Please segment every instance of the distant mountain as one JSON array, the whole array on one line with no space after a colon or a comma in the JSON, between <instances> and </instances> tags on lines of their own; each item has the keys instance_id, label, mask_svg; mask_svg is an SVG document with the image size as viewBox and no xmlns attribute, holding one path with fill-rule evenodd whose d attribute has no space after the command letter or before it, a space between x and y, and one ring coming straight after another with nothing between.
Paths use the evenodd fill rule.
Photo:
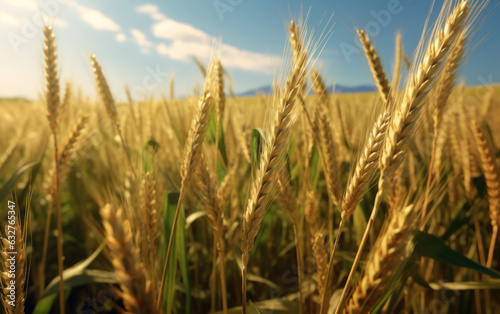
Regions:
<instances>
[{"instance_id":1,"label":"distant mountain","mask_svg":"<svg viewBox=\"0 0 500 314\"><path fill-rule=\"evenodd\" d=\"M377 90L376 86L370 85L349 86L339 85L335 85L335 93L358 93L373 92ZM267 86L262 86L255 89L249 90L238 94L237 96L246 97L255 96L260 93L260 94L269 95L272 89L272 85L265 85ZM328 89L329 93L332 93L334 87L330 86ZM313 94L312 89L309 94Z\"/></svg>"}]
</instances>

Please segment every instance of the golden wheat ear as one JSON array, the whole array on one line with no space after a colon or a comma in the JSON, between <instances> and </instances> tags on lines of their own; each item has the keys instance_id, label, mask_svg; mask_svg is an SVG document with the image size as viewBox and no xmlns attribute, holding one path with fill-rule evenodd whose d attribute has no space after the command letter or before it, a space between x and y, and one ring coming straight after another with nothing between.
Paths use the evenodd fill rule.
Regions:
<instances>
[{"instance_id":1,"label":"golden wheat ear","mask_svg":"<svg viewBox=\"0 0 500 314\"><path fill-rule=\"evenodd\" d=\"M45 26L43 30L44 34L44 55L45 61L46 83L46 100L47 104L48 118L51 130L54 134L58 131L60 101L59 90L59 79L57 71L57 56L55 38L52 27Z\"/></svg>"},{"instance_id":2,"label":"golden wheat ear","mask_svg":"<svg viewBox=\"0 0 500 314\"><path fill-rule=\"evenodd\" d=\"M387 288L386 283L401 262L405 257L405 249L411 234L412 226L416 226L411 221L415 215L414 206L410 205L392 217L385 232L380 235L372 250L368 259L366 269L364 274L356 286L352 295L343 313L369 313L377 303L383 296Z\"/></svg>"},{"instance_id":3,"label":"golden wheat ear","mask_svg":"<svg viewBox=\"0 0 500 314\"><path fill-rule=\"evenodd\" d=\"M243 216L243 227L241 239L242 261L243 261L242 274L242 298L243 312L246 313L246 271L250 252L254 245L254 240L258 233L265 214L268 207L268 203L272 190L278 181L280 171L283 164L283 156L289 140L292 128L300 112L297 103L297 96L306 79L307 61L307 55L302 49L299 56L294 60L291 72L287 79L285 87L282 91L272 124L270 126L263 150L260 157L259 164L259 168L251 185L250 195ZM297 39L292 33L290 40L292 47Z\"/></svg>"},{"instance_id":4,"label":"golden wheat ear","mask_svg":"<svg viewBox=\"0 0 500 314\"><path fill-rule=\"evenodd\" d=\"M368 35L362 30L358 29L357 33L360 39L362 45L372 73L375 79L378 90L381 97L386 107L387 107L389 103L390 91L390 85L384 70L379 56L375 48L372 44Z\"/></svg>"},{"instance_id":5,"label":"golden wheat ear","mask_svg":"<svg viewBox=\"0 0 500 314\"><path fill-rule=\"evenodd\" d=\"M126 310L134 314L147 313L156 313L155 304L155 297L153 293L153 288L145 267L140 258L139 250L136 245L133 237L129 219L125 219L122 208L117 209L107 203L100 211L108 245L111 253L112 263L116 273L121 290L119 294L123 301Z\"/></svg>"},{"instance_id":6,"label":"golden wheat ear","mask_svg":"<svg viewBox=\"0 0 500 314\"><path fill-rule=\"evenodd\" d=\"M496 242L498 235L498 230L500 222L500 183L498 167L491 149L476 121L472 119L471 126L474 135L481 160L484 175L486 180L489 205L489 213L493 229L487 263L487 267L491 267Z\"/></svg>"}]
</instances>

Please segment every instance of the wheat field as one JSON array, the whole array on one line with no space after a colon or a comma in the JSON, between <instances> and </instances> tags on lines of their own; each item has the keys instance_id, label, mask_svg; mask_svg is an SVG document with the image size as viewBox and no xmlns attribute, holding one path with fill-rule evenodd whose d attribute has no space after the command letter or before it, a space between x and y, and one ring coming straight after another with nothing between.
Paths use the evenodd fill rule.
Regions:
<instances>
[{"instance_id":1,"label":"wheat field","mask_svg":"<svg viewBox=\"0 0 500 314\"><path fill-rule=\"evenodd\" d=\"M87 66L93 72L98 99L91 98L78 88L78 79L62 83L59 74L57 29L45 25L43 46L45 85L38 101L0 99L0 223L2 227L1 256L2 307L5 313L421 313L499 313L500 279L498 228L500 221L500 150L500 86L467 87L458 79L486 1L445 1L437 20L430 20L416 52L404 51L399 33L394 40L394 74L383 64L368 34L360 28L357 32L378 92L353 94L329 93L322 69L315 66L321 40L310 35L307 23L290 21L282 68L276 76L272 92L254 97L236 97L216 44L209 64L196 60L204 78L203 85L185 99L175 98L175 76L161 99L135 100L126 85L127 102L117 102L106 78L106 62L90 53Z\"/></svg>"}]
</instances>

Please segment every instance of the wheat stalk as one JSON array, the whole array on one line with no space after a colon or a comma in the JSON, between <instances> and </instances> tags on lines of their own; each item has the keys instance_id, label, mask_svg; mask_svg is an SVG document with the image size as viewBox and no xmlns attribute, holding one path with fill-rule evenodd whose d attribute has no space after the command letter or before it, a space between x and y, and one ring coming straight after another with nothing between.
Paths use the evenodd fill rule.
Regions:
<instances>
[{"instance_id":1,"label":"wheat stalk","mask_svg":"<svg viewBox=\"0 0 500 314\"><path fill-rule=\"evenodd\" d=\"M45 224L44 239L43 243L42 256L40 267L42 271L41 280L43 284L44 281L43 273L45 269L48 246L50 227L52 212L52 206L54 201L58 202L57 191L58 186L65 178L69 170L69 166L73 156L75 147L81 136L88 119L87 115L83 114L76 123L71 133L67 137L64 142L63 149L58 155L56 164L48 171L48 181L44 184L47 190L46 198L50 201L49 204Z\"/></svg>"},{"instance_id":2,"label":"wheat stalk","mask_svg":"<svg viewBox=\"0 0 500 314\"><path fill-rule=\"evenodd\" d=\"M64 291L64 285L63 274L64 264L62 230L62 221L59 194L60 190L59 174L58 145L57 135L59 114L58 111L60 105L59 86L59 79L57 73L57 57L55 41L55 36L51 27L44 27L44 38L45 46L44 46L46 82L46 100L48 115L49 125L52 131L54 142L54 153L55 171L56 183L55 194L58 236L57 237L58 271L59 279L59 297L60 313L65 314Z\"/></svg>"},{"instance_id":3,"label":"wheat stalk","mask_svg":"<svg viewBox=\"0 0 500 314\"><path fill-rule=\"evenodd\" d=\"M71 102L72 92L72 85L71 81L67 81L66 83L65 90L63 98L63 100L61 103L60 108L61 114L65 114L66 112L66 116L69 116L70 100Z\"/></svg>"},{"instance_id":4,"label":"wheat stalk","mask_svg":"<svg viewBox=\"0 0 500 314\"><path fill-rule=\"evenodd\" d=\"M147 247L149 251L151 264L156 265L157 251L157 243L162 231L161 215L159 210L157 208L156 181L151 172L146 172L142 181L141 186L142 214L146 222L146 228L149 238L149 244Z\"/></svg>"},{"instance_id":5,"label":"wheat stalk","mask_svg":"<svg viewBox=\"0 0 500 314\"><path fill-rule=\"evenodd\" d=\"M396 36L395 49L395 58L394 71L393 78L391 83L391 87L392 97L396 97L396 94L399 88L400 79L401 75L401 68L403 56L404 52L403 51L402 37L401 32L397 32Z\"/></svg>"},{"instance_id":6,"label":"wheat stalk","mask_svg":"<svg viewBox=\"0 0 500 314\"><path fill-rule=\"evenodd\" d=\"M243 313L246 313L246 270L248 263L248 255L253 247L255 238L260 228L267 206L271 190L277 181L279 176L279 172L283 162L282 158L288 143L291 129L295 122L299 113L295 101L297 95L305 79L306 58L306 54L302 54L301 57L294 62L292 70L288 78L280 99L273 122L270 128L269 136L265 140L266 144L261 154L259 162L259 169L254 180L253 180L249 199L243 217L244 224L243 226L241 244L243 266L242 269L242 281Z\"/></svg>"},{"instance_id":7,"label":"wheat stalk","mask_svg":"<svg viewBox=\"0 0 500 314\"><path fill-rule=\"evenodd\" d=\"M57 56L55 38L52 27L45 26L43 30L44 34L44 40L45 44L44 47L46 82L46 100L48 113L47 117L48 117L50 127L54 135L58 131L59 111L60 101L59 90L59 79L57 71Z\"/></svg>"},{"instance_id":8,"label":"wheat stalk","mask_svg":"<svg viewBox=\"0 0 500 314\"><path fill-rule=\"evenodd\" d=\"M215 88L214 88L216 108L217 118L217 122L219 126L222 121L225 107L226 99L224 89L224 80L223 78L224 70L221 64L220 59L216 59L215 64L215 74L214 76L215 80L214 84Z\"/></svg>"},{"instance_id":9,"label":"wheat stalk","mask_svg":"<svg viewBox=\"0 0 500 314\"><path fill-rule=\"evenodd\" d=\"M371 43L369 36L362 30L358 29L357 32L361 42L372 73L375 79L377 87L384 103L387 108L390 101L390 85L383 68L378 54L377 53L374 46Z\"/></svg>"},{"instance_id":10,"label":"wheat stalk","mask_svg":"<svg viewBox=\"0 0 500 314\"><path fill-rule=\"evenodd\" d=\"M369 221L345 286L337 309L337 313L339 312L347 295L351 280L359 262L360 257L365 245L380 203L383 191L390 173L396 170L403 160L406 152L406 146L411 136L414 132L414 128L424 103L425 97L433 84L442 62L463 27L463 22L467 16L468 8L468 0L463 0L456 7L446 20L442 29L438 31L426 51L422 61L414 73L410 78L410 82L405 92L401 105L394 110L394 115L389 125L385 141L382 150L379 167L381 171L379 182L379 190L376 197L374 206Z\"/></svg>"},{"instance_id":11,"label":"wheat stalk","mask_svg":"<svg viewBox=\"0 0 500 314\"><path fill-rule=\"evenodd\" d=\"M86 114L82 114L77 121L74 126L72 131L68 135L63 143L62 149L59 153L58 162L58 171L59 181L62 182L65 178L69 169L70 164L74 153L75 147L78 142L82 136L83 131L88 121L88 117ZM48 192L47 194L51 199L55 190L56 180L55 175L55 171L54 166L49 172L49 176L51 179L50 183L47 184Z\"/></svg>"},{"instance_id":12,"label":"wheat stalk","mask_svg":"<svg viewBox=\"0 0 500 314\"><path fill-rule=\"evenodd\" d=\"M98 93L105 108L108 115L115 125L119 125L118 113L116 107L115 102L103 73L101 67L94 54L90 54L90 58L97 86Z\"/></svg>"},{"instance_id":13,"label":"wheat stalk","mask_svg":"<svg viewBox=\"0 0 500 314\"><path fill-rule=\"evenodd\" d=\"M325 243L325 239L323 234L318 229L312 236L311 242L312 246L313 254L316 261L317 265L318 287L317 285L319 296L323 296L327 280L328 270L328 247Z\"/></svg>"},{"instance_id":14,"label":"wheat stalk","mask_svg":"<svg viewBox=\"0 0 500 314\"><path fill-rule=\"evenodd\" d=\"M441 78L436 87L436 95L432 104L434 127L436 133L439 128L439 125L442 119L445 108L452 90L456 82L457 76L458 75L457 70L461 63L464 53L464 48L467 36L463 35L458 38L456 43L450 53L442 70Z\"/></svg>"},{"instance_id":15,"label":"wheat stalk","mask_svg":"<svg viewBox=\"0 0 500 314\"><path fill-rule=\"evenodd\" d=\"M101 67L94 54L90 54L90 58L97 86L97 89L100 96L101 100L105 107L108 115L113 122L118 132L119 137L120 137L123 149L126 155L132 172L133 172L135 179L138 179L129 153L123 137L121 132L120 123L115 103L107 82Z\"/></svg>"},{"instance_id":16,"label":"wheat stalk","mask_svg":"<svg viewBox=\"0 0 500 314\"><path fill-rule=\"evenodd\" d=\"M119 294L123 301L126 310L132 313L155 313L154 302L154 288L149 278L144 265L140 259L139 250L134 242L130 221L123 216L123 210L114 208L108 204L101 208L100 212L106 233L107 244L111 252L112 262L121 290Z\"/></svg>"},{"instance_id":17,"label":"wheat stalk","mask_svg":"<svg viewBox=\"0 0 500 314\"><path fill-rule=\"evenodd\" d=\"M157 302L157 310L161 309L162 304L167 270L175 232L179 212L185 185L189 180L191 173L200 157L202 145L206 131L208 127L209 114L213 104L212 98L205 86L205 90L199 100L197 111L191 125L186 143L184 149L180 171L181 177L181 186L179 194L179 198L173 222L167 250L167 252L163 270L159 296ZM206 77L206 87L211 83L213 72L210 67L209 73Z\"/></svg>"},{"instance_id":18,"label":"wheat stalk","mask_svg":"<svg viewBox=\"0 0 500 314\"><path fill-rule=\"evenodd\" d=\"M498 168L491 150L480 128L475 120L471 120L471 126L477 145L487 186L488 199L489 203L489 213L493 230L488 257L487 267L491 267L496 240L498 231L498 227L500 223L500 182Z\"/></svg>"},{"instance_id":19,"label":"wheat stalk","mask_svg":"<svg viewBox=\"0 0 500 314\"><path fill-rule=\"evenodd\" d=\"M342 219L347 219L355 210L362 199L368 185L372 179L377 169L382 146L384 142L385 135L390 121L390 116L385 110L377 119L360 156L358 159L354 172L349 180L342 200L342 204L340 208Z\"/></svg>"},{"instance_id":20,"label":"wheat stalk","mask_svg":"<svg viewBox=\"0 0 500 314\"><path fill-rule=\"evenodd\" d=\"M347 305L344 311L346 313L367 313L371 311L383 295L387 288L387 282L394 273L403 258L405 258L405 250L408 240L411 235L411 220L414 216L413 205L410 205L397 213L392 217L386 230L378 239L368 259L365 273L360 280L354 290L354 292Z\"/></svg>"},{"instance_id":21,"label":"wheat stalk","mask_svg":"<svg viewBox=\"0 0 500 314\"><path fill-rule=\"evenodd\" d=\"M204 156L202 154L196 173L196 181L202 196L203 201L207 214L207 219L213 230L215 248L219 255L219 262L221 281L221 286L223 309L223 313L227 313L227 296L226 289L225 266L224 232L222 200L221 192L215 174L209 168ZM214 281L215 281L216 261L214 257L213 264ZM212 302L212 306L215 307L215 302Z\"/></svg>"},{"instance_id":22,"label":"wheat stalk","mask_svg":"<svg viewBox=\"0 0 500 314\"><path fill-rule=\"evenodd\" d=\"M297 201L293 190L285 174L285 170L283 169L278 182L278 186L279 192L278 197L278 201L282 209L289 214L292 221L295 225L299 225L299 219L297 207Z\"/></svg>"},{"instance_id":23,"label":"wheat stalk","mask_svg":"<svg viewBox=\"0 0 500 314\"><path fill-rule=\"evenodd\" d=\"M322 297L321 305L322 309L327 309L331 294L331 287L333 280L334 255L343 230L343 227L349 216L353 214L356 208L362 199L365 192L377 169L381 151L385 136L390 120L390 116L385 110L378 118L374 125L363 150L358 160L353 174L349 180L342 201L341 207L339 208L341 215L341 221L339 225L338 233L331 252L329 260L329 266L327 279L325 285L326 288Z\"/></svg>"},{"instance_id":24,"label":"wheat stalk","mask_svg":"<svg viewBox=\"0 0 500 314\"><path fill-rule=\"evenodd\" d=\"M323 152L322 159L327 186L328 190L328 194L332 203L338 206L339 203L338 198L340 185L338 175L339 177L339 166L337 162L336 157L333 140L332 130L328 113L323 106L317 106L316 116L317 126L318 124L319 142L320 146Z\"/></svg>"}]
</instances>

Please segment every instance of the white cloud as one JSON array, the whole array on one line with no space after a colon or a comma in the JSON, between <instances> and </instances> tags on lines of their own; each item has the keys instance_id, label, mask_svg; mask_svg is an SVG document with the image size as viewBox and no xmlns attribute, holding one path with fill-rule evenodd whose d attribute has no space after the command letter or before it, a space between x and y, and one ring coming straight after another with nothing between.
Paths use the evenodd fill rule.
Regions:
<instances>
[{"instance_id":1,"label":"white cloud","mask_svg":"<svg viewBox=\"0 0 500 314\"><path fill-rule=\"evenodd\" d=\"M126 40L126 36L125 34L120 32L121 33L117 33L115 37L118 42L125 42Z\"/></svg>"},{"instance_id":2,"label":"white cloud","mask_svg":"<svg viewBox=\"0 0 500 314\"><path fill-rule=\"evenodd\" d=\"M94 28L99 30L116 31L120 31L121 28L110 18L105 15L101 12L97 10L80 5L75 3L75 8L80 14L81 19L87 23Z\"/></svg>"},{"instance_id":3,"label":"white cloud","mask_svg":"<svg viewBox=\"0 0 500 314\"><path fill-rule=\"evenodd\" d=\"M165 55L175 60L188 61L192 55L204 59L210 58L212 52L216 42L215 38L204 32L188 24L176 21L168 18L165 18L153 25L153 34L158 38L169 40L171 44L161 43L155 47L158 54ZM248 71L268 73L272 73L274 61L278 60L278 57L240 49L224 43L221 47L221 57L224 67L240 69ZM157 7L153 5L146 5L137 8L138 12L151 14L157 11Z\"/></svg>"},{"instance_id":4,"label":"white cloud","mask_svg":"<svg viewBox=\"0 0 500 314\"><path fill-rule=\"evenodd\" d=\"M212 45L200 42L190 41L175 41L170 45L168 46L162 43L157 46L157 51L159 54L169 56L171 59L183 61L187 61L191 56L195 56L201 58L206 58L210 56L212 49Z\"/></svg>"},{"instance_id":5,"label":"white cloud","mask_svg":"<svg viewBox=\"0 0 500 314\"><path fill-rule=\"evenodd\" d=\"M149 48L153 46L153 43L147 39L146 35L137 29L131 29L131 33L133 40L133 42L137 44L141 48L141 52L144 54L149 54L150 50Z\"/></svg>"},{"instance_id":6,"label":"white cloud","mask_svg":"<svg viewBox=\"0 0 500 314\"><path fill-rule=\"evenodd\" d=\"M155 20L162 20L168 18L163 14L161 13L156 5L150 4L146 4L136 7L136 12L150 15L151 18Z\"/></svg>"},{"instance_id":7,"label":"white cloud","mask_svg":"<svg viewBox=\"0 0 500 314\"><path fill-rule=\"evenodd\" d=\"M131 29L131 34L135 43L142 47L149 47L153 46L153 43L149 41L144 33L137 29Z\"/></svg>"},{"instance_id":8,"label":"white cloud","mask_svg":"<svg viewBox=\"0 0 500 314\"><path fill-rule=\"evenodd\" d=\"M156 37L165 39L174 40L187 41L204 42L209 43L212 37L200 30L188 24L180 22L170 19L165 19L153 25L153 33Z\"/></svg>"},{"instance_id":9,"label":"white cloud","mask_svg":"<svg viewBox=\"0 0 500 314\"><path fill-rule=\"evenodd\" d=\"M152 4L146 4L136 7L136 12L141 13L148 13L148 14L157 12L159 11L157 6Z\"/></svg>"},{"instance_id":10,"label":"white cloud","mask_svg":"<svg viewBox=\"0 0 500 314\"><path fill-rule=\"evenodd\" d=\"M136 12L143 14L147 14L154 20L158 21L152 26L152 30L155 37L169 41L169 43L160 43L156 45L156 53L167 56L174 60L189 61L191 56L195 56L203 59L209 59L214 49L216 40L214 37L191 25L168 18L160 12L157 6L153 4L145 4L140 6L136 7ZM221 58L225 67L257 72L272 73L273 67L273 62L279 59L278 57L240 49L224 43L221 47Z\"/></svg>"},{"instance_id":11,"label":"white cloud","mask_svg":"<svg viewBox=\"0 0 500 314\"><path fill-rule=\"evenodd\" d=\"M225 67L232 68L236 68L249 71L258 72L268 73L272 73L274 61L278 61L279 57L254 52L246 50L242 50L230 45L224 44L222 46L221 59Z\"/></svg>"}]
</instances>

